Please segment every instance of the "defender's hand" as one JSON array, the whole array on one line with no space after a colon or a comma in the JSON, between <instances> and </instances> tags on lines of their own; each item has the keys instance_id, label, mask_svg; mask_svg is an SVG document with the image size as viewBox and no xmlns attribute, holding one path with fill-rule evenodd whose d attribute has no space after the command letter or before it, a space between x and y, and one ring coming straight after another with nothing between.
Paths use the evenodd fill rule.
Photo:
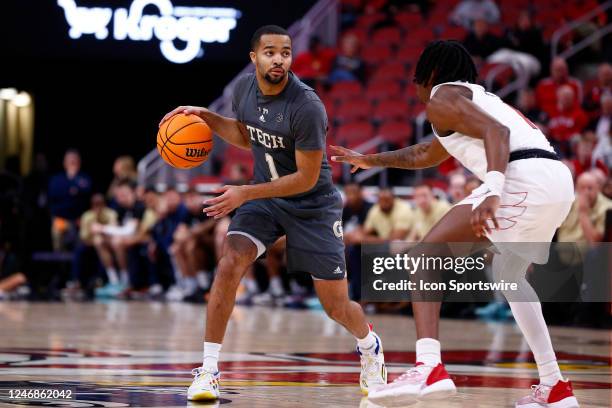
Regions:
<instances>
[{"instance_id":1,"label":"defender's hand","mask_svg":"<svg viewBox=\"0 0 612 408\"><path fill-rule=\"evenodd\" d=\"M229 214L230 212L239 207L247 200L246 194L244 186L223 186L216 190L217 193L224 193L219 196L204 201L204 204L210 205L202 210L210 217L214 217L214 219L219 219Z\"/></svg>"},{"instance_id":2,"label":"defender's hand","mask_svg":"<svg viewBox=\"0 0 612 408\"><path fill-rule=\"evenodd\" d=\"M346 148L339 146L330 145L330 148L339 155L331 156L331 160L335 162L349 163L353 166L351 169L351 173L355 173L359 169L368 169L372 167L367 162L366 156L364 155Z\"/></svg>"},{"instance_id":3,"label":"defender's hand","mask_svg":"<svg viewBox=\"0 0 612 408\"><path fill-rule=\"evenodd\" d=\"M173 116L177 114L182 113L186 115L193 114L198 116L202 118L202 114L208 111L206 108L194 106L180 106L165 115L160 122L158 126L161 126L164 122L168 120Z\"/></svg>"},{"instance_id":4,"label":"defender's hand","mask_svg":"<svg viewBox=\"0 0 612 408\"><path fill-rule=\"evenodd\" d=\"M471 218L471 225L474 232L477 237L484 237L486 234L491 232L490 228L487 224L487 220L491 219L496 229L499 229L499 225L497 220L495 214L500 205L500 196L489 196L475 209L473 210Z\"/></svg>"}]
</instances>

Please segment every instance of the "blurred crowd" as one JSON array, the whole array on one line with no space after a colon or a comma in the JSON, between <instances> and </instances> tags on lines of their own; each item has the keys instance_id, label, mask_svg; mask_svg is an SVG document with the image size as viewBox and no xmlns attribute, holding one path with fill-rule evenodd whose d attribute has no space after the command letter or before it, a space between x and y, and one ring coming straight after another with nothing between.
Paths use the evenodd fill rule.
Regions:
<instances>
[{"instance_id":1,"label":"blurred crowd","mask_svg":"<svg viewBox=\"0 0 612 408\"><path fill-rule=\"evenodd\" d=\"M415 103L411 83L413 65L423 45L419 41L399 47L395 35L409 35L408 43L420 35L425 42L435 38L461 38L483 72L500 65L523 67L530 77L529 84L505 98L544 132L575 176L576 202L556 237L559 242L579 242L588 251L612 239L612 134L612 60L604 40L567 61L560 57L550 58L550 44L542 16L527 6L517 9L513 3L500 4L489 0L452 1L452 6L442 10L445 2L411 1L355 1L342 1L342 33L338 45L326 45L314 36L307 51L294 57L294 73L317 89L327 107L330 120L329 142L353 147L347 136L367 127L366 140L377 134L387 138L387 147L401 147L414 143ZM80 152L71 149L65 153L62 170L54 174L48 170L43 154L36 155L33 172L21 178L17 165L9 159L0 174L0 300L13 298L86 300L95 299L140 299L205 302L215 275L215 269L230 219L210 220L201 212L206 195L197 183L180 192L170 187L138 185L134 159L128 156L117 157L112 169L113 180L101 190L81 168ZM398 240L419 241L453 204L459 201L481 183L452 159L420 178L392 179L396 188L377 188L346 181L340 187L346 200L343 218L351 298L361 300L361 246ZM236 300L240 304L319 308L308 275L287 275L284 238L275 243L244 277ZM597 15L560 42L564 50L607 21L606 14ZM251 170L240 160L218 179L223 183L247 184ZM440 26L419 31L408 23L415 16L434 23L441 14ZM569 17L579 16L597 3L585 1L568 9ZM407 305L372 304L368 310L394 310ZM366 103L365 115L375 112L372 120L361 117L355 99ZM339 91L339 84L358 84L356 94L348 86ZM365 47L370 39L380 42L373 47ZM582 79L572 75L573 67ZM497 306L486 309L499 313ZM350 109L341 108L351 102Z\"/></svg>"}]
</instances>

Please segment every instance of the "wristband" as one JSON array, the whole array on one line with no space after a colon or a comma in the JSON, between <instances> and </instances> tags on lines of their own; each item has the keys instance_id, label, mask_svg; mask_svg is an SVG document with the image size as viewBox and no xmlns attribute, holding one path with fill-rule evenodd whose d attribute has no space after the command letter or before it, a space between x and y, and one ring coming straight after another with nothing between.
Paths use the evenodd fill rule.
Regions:
<instances>
[{"instance_id":1,"label":"wristband","mask_svg":"<svg viewBox=\"0 0 612 408\"><path fill-rule=\"evenodd\" d=\"M505 181L505 175L498 171L490 171L486 173L484 180L484 184L492 191L493 195L501 196L503 188Z\"/></svg>"}]
</instances>

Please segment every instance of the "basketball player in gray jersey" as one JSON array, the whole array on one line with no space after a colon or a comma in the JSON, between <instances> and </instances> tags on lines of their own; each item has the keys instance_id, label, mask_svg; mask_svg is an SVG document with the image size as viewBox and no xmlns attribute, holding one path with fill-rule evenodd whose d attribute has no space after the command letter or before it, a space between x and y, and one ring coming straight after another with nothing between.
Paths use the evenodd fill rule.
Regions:
<instances>
[{"instance_id":1,"label":"basketball player in gray jersey","mask_svg":"<svg viewBox=\"0 0 612 408\"><path fill-rule=\"evenodd\" d=\"M194 114L206 121L213 131L227 142L244 149L250 149L254 156L254 184L243 186L224 186L219 191L221 195L204 203L208 205L204 210L208 216L220 218L237 209L231 223L212 289L207 311L203 366L192 370L195 378L187 393L190 400L210 400L219 398L219 354L239 283L249 266L258 258L281 236L286 235L288 268L292 272L302 271L312 274L315 289L327 314L357 338L357 350L361 357L360 387L363 393L386 383L386 371L380 338L370 329L360 306L348 298L342 229L342 199L332 183L331 172L325 152L327 117L323 104L313 90L301 82L290 70L292 59L292 41L286 30L277 26L263 26L252 37L250 57L256 72L240 79L235 88L233 100L234 119L221 116L201 107L181 106L166 115L161 123L178 113Z\"/></svg>"}]
</instances>

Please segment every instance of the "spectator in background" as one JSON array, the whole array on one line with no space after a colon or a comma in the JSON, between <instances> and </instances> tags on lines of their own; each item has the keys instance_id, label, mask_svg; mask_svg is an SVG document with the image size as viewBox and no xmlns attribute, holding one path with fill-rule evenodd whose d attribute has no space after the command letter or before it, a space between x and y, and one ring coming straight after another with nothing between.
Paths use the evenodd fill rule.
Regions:
<instances>
[{"instance_id":1,"label":"spectator in background","mask_svg":"<svg viewBox=\"0 0 612 408\"><path fill-rule=\"evenodd\" d=\"M578 137L588 124L588 118L576 100L574 91L572 87L568 85L562 85L557 90L557 102L556 109L551 111L548 126L548 135L551 142L554 146L558 148L558 152L565 156L570 156L570 143L571 139Z\"/></svg>"},{"instance_id":2,"label":"spectator in background","mask_svg":"<svg viewBox=\"0 0 612 408\"><path fill-rule=\"evenodd\" d=\"M115 159L113 166L113 178L109 186L107 193L107 199L112 200L114 196L114 187L118 185L122 180L127 180L135 184L137 181L137 173L135 163L133 158L129 156L120 156Z\"/></svg>"},{"instance_id":3,"label":"spectator in background","mask_svg":"<svg viewBox=\"0 0 612 408\"><path fill-rule=\"evenodd\" d=\"M502 39L489 31L489 25L485 19L475 19L471 30L463 41L465 47L475 60L478 65L489 56L500 49L502 46Z\"/></svg>"},{"instance_id":4,"label":"spectator in background","mask_svg":"<svg viewBox=\"0 0 612 408\"><path fill-rule=\"evenodd\" d=\"M94 225L108 225L117 226L117 213L106 205L105 199L102 194L97 193L92 196L90 209L83 214L80 219L80 228L79 232L80 240L75 250L72 266L72 281L68 283L64 295L69 298L75 299L81 299L84 294L83 289L87 294L87 298L93 296L92 276L98 268L99 261L96 250L96 246L101 245L104 239L99 229L95 231Z\"/></svg>"},{"instance_id":5,"label":"spectator in background","mask_svg":"<svg viewBox=\"0 0 612 408\"><path fill-rule=\"evenodd\" d=\"M544 43L543 36L541 28L535 25L531 14L527 10L520 12L515 26L507 30L505 34L506 43L508 47L514 50L527 53L537 58L543 64L542 58L546 53L546 47Z\"/></svg>"},{"instance_id":6,"label":"spectator in background","mask_svg":"<svg viewBox=\"0 0 612 408\"><path fill-rule=\"evenodd\" d=\"M593 160L603 162L608 168L612 168L612 92L601 96L601 117L596 121L594 123L596 139L596 145L593 152Z\"/></svg>"},{"instance_id":7,"label":"spectator in background","mask_svg":"<svg viewBox=\"0 0 612 408\"><path fill-rule=\"evenodd\" d=\"M335 57L335 52L323 45L319 37L314 36L309 39L309 46L308 50L296 56L292 65L292 71L304 82L310 86L315 87L319 81L326 79L331 70L331 67Z\"/></svg>"},{"instance_id":8,"label":"spectator in background","mask_svg":"<svg viewBox=\"0 0 612 408\"><path fill-rule=\"evenodd\" d=\"M603 98L607 95L612 96L612 65L609 63L603 63L598 66L597 82L589 91L587 95L585 96L584 107L591 119L595 120L599 115L601 111L600 108L603 108Z\"/></svg>"},{"instance_id":9,"label":"spectator in background","mask_svg":"<svg viewBox=\"0 0 612 408\"><path fill-rule=\"evenodd\" d=\"M448 200L453 204L457 203L467 196L465 192L465 187L467 180L463 173L455 173L450 176L449 180L448 195Z\"/></svg>"},{"instance_id":10,"label":"spectator in background","mask_svg":"<svg viewBox=\"0 0 612 408\"><path fill-rule=\"evenodd\" d=\"M469 30L476 19L480 19L489 24L495 24L499 22L500 18L500 10L493 0L462 0L454 9L450 17L450 21L455 24L463 27Z\"/></svg>"},{"instance_id":11,"label":"spectator in background","mask_svg":"<svg viewBox=\"0 0 612 408\"><path fill-rule=\"evenodd\" d=\"M596 177L590 172L586 172L577 177L576 188L576 198L568 216L558 231L558 242L573 242L589 244L601 242L604 232L606 211L612 208L612 201L607 198L601 193L600 186Z\"/></svg>"},{"instance_id":12,"label":"spectator in background","mask_svg":"<svg viewBox=\"0 0 612 408\"><path fill-rule=\"evenodd\" d=\"M363 82L365 79L365 64L359 55L360 47L358 36L349 34L342 37L341 41L340 50L334 61L328 80L331 84L343 81L359 81Z\"/></svg>"},{"instance_id":13,"label":"spectator in background","mask_svg":"<svg viewBox=\"0 0 612 408\"><path fill-rule=\"evenodd\" d=\"M346 255L348 274L352 299L358 301L361 299L361 244L364 239L364 224L372 205L364 199L362 190L360 185L356 183L351 183L344 186L345 204L342 217L343 227L343 236L346 247Z\"/></svg>"},{"instance_id":14,"label":"spectator in background","mask_svg":"<svg viewBox=\"0 0 612 408\"><path fill-rule=\"evenodd\" d=\"M177 280L178 289L175 300L182 300L194 295L199 289L208 290L212 279L211 274L208 269L208 265L214 265L214 237L213 233L216 220L206 216L202 210L203 198L194 190L189 190L184 197L184 204L187 209L187 216L177 227L169 250L176 262L178 279Z\"/></svg>"},{"instance_id":15,"label":"spectator in background","mask_svg":"<svg viewBox=\"0 0 612 408\"><path fill-rule=\"evenodd\" d=\"M129 180L125 180L118 183L114 188L117 218L117 225L104 225L96 222L91 226L93 234L100 234L101 238L94 241L97 253L106 271L108 283L105 287L96 289L96 297L115 297L128 288L130 284L129 261L130 251L147 238L143 235L141 224L145 216L146 209L143 203L137 201L135 189Z\"/></svg>"},{"instance_id":16,"label":"spectator in background","mask_svg":"<svg viewBox=\"0 0 612 408\"><path fill-rule=\"evenodd\" d=\"M472 191L479 187L482 183L482 181L475 176L474 177L473 175L468 177L465 186L465 193L466 197L470 195Z\"/></svg>"},{"instance_id":17,"label":"spectator in background","mask_svg":"<svg viewBox=\"0 0 612 408\"><path fill-rule=\"evenodd\" d=\"M92 184L89 176L81 172L81 157L77 150L71 149L65 153L63 162L64 172L57 174L50 179L48 193L49 205L52 218L52 225L51 229L52 235L53 249L57 251L67 249L75 244L77 239L77 227L78 219L88 207L92 188Z\"/></svg>"},{"instance_id":18,"label":"spectator in background","mask_svg":"<svg viewBox=\"0 0 612 408\"><path fill-rule=\"evenodd\" d=\"M451 207L447 201L436 199L430 186L425 184L414 187L413 200L416 207L414 214L414 222L407 241L412 242L419 242L430 230L446 213Z\"/></svg>"},{"instance_id":19,"label":"spectator in background","mask_svg":"<svg viewBox=\"0 0 612 408\"><path fill-rule=\"evenodd\" d=\"M557 57L553 59L550 68L551 76L543 79L539 82L536 88L536 100L538 107L548 114L549 116L555 113L557 109L557 100L558 88L564 85L570 86L574 92L574 100L576 105L580 105L582 101L582 83L577 79L569 76L569 70L566 62L563 58Z\"/></svg>"},{"instance_id":20,"label":"spectator in background","mask_svg":"<svg viewBox=\"0 0 612 408\"><path fill-rule=\"evenodd\" d=\"M404 201L396 197L391 189L383 189L379 191L378 203L370 209L366 218L364 226L364 243L380 243L393 240L405 240L410 232L414 222L414 214L412 208Z\"/></svg>"},{"instance_id":21,"label":"spectator in background","mask_svg":"<svg viewBox=\"0 0 612 408\"><path fill-rule=\"evenodd\" d=\"M546 125L548 122L548 118L545 112L539 109L536 103L536 99L535 94L533 90L529 88L524 88L519 91L517 105L518 110L526 116L530 120L541 129L546 129Z\"/></svg>"},{"instance_id":22,"label":"spectator in background","mask_svg":"<svg viewBox=\"0 0 612 408\"><path fill-rule=\"evenodd\" d=\"M608 174L608 170L603 162L599 160L595 160L593 157L593 151L595 144L595 137L592 132L588 132L575 143L575 158L570 161L573 168L573 173L575 178L588 171L594 168L600 169L604 174Z\"/></svg>"}]
</instances>

